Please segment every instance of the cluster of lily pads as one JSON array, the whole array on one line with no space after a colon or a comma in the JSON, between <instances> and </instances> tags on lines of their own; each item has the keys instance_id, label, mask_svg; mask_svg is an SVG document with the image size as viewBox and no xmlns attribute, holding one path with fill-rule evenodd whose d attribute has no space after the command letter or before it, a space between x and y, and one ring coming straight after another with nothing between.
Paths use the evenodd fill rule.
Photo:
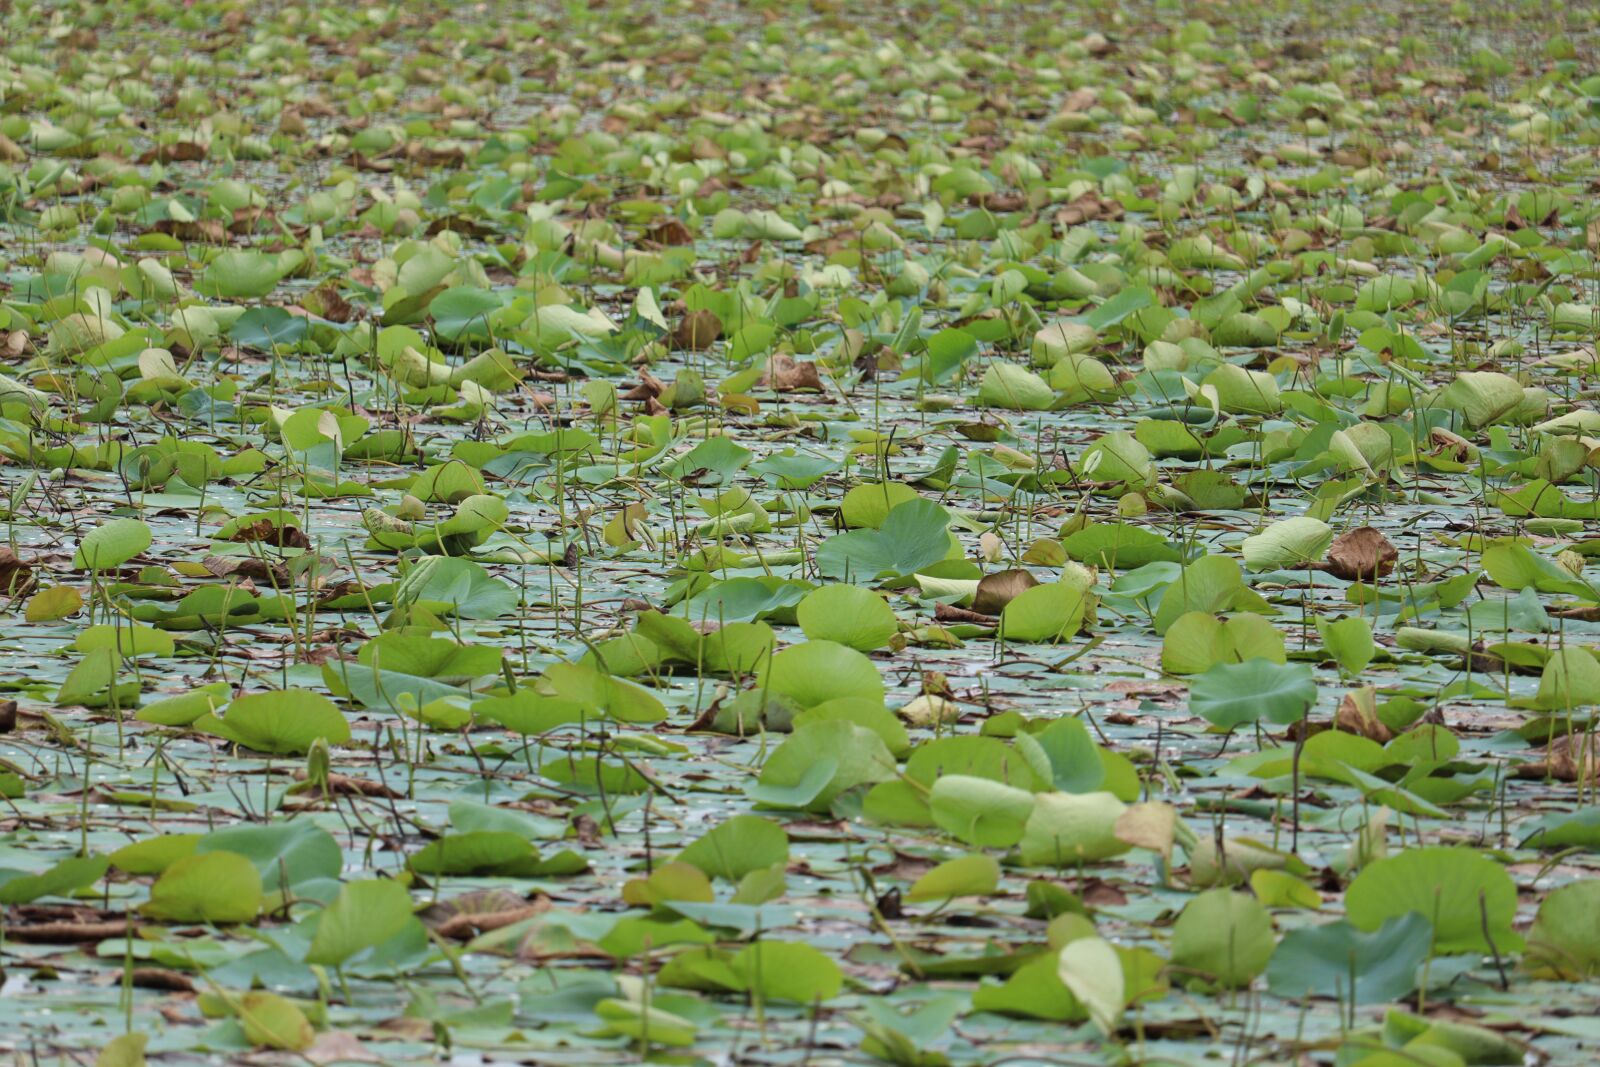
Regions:
<instances>
[{"instance_id":1,"label":"cluster of lily pads","mask_svg":"<svg viewBox=\"0 0 1600 1067\"><path fill-rule=\"evenodd\" d=\"M1600 818L1594 708L1600 701L1599 213L1600 17L1586 6L1425 2L1388 13L1357 5L1120 3L1089 10L934 3L336 4L0 3L0 628L0 1046L38 1062L237 1062L1104 1063L1299 1062L1371 1067L1586 1062L1600 1038Z\"/></svg>"}]
</instances>

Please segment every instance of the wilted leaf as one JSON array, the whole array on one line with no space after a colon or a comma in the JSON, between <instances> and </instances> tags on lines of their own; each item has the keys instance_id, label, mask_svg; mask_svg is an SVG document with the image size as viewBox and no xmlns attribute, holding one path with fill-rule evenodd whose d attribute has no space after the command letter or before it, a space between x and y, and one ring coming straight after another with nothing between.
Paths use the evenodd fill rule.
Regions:
<instances>
[{"instance_id":1,"label":"wilted leaf","mask_svg":"<svg viewBox=\"0 0 1600 1067\"><path fill-rule=\"evenodd\" d=\"M999 615L1008 604L1024 591L1040 584L1030 571L1013 569L986 575L979 582L972 601L972 610L984 615Z\"/></svg>"},{"instance_id":2,"label":"wilted leaf","mask_svg":"<svg viewBox=\"0 0 1600 1067\"><path fill-rule=\"evenodd\" d=\"M1390 573L1398 559L1398 552L1383 533L1370 526L1364 526L1346 532L1336 537L1328 550L1326 562L1329 573L1346 580L1371 582Z\"/></svg>"}]
</instances>

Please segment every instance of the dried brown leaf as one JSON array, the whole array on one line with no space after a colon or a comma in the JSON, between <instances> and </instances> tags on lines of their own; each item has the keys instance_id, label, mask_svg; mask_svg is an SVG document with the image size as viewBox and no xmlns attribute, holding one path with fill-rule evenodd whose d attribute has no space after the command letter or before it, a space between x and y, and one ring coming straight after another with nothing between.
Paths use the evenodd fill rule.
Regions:
<instances>
[{"instance_id":1,"label":"dried brown leaf","mask_svg":"<svg viewBox=\"0 0 1600 1067\"><path fill-rule=\"evenodd\" d=\"M1113 220L1121 217L1125 213L1121 203L1101 198L1091 191L1069 202L1057 211L1055 218L1057 224L1063 227L1077 226L1089 221L1101 219Z\"/></svg>"},{"instance_id":2,"label":"dried brown leaf","mask_svg":"<svg viewBox=\"0 0 1600 1067\"><path fill-rule=\"evenodd\" d=\"M386 785L363 778L340 774L329 774L326 779L327 785L326 792L319 786L309 787L298 795L310 797L322 797L328 794L341 795L355 795L378 798L399 799L403 794ZM295 772L296 780L306 781L306 774L303 768Z\"/></svg>"},{"instance_id":3,"label":"dried brown leaf","mask_svg":"<svg viewBox=\"0 0 1600 1067\"><path fill-rule=\"evenodd\" d=\"M125 920L78 922L74 921L45 923L32 925L8 926L6 933L9 939L20 942L38 944L69 944L102 940L125 935L128 929Z\"/></svg>"},{"instance_id":4,"label":"dried brown leaf","mask_svg":"<svg viewBox=\"0 0 1600 1067\"><path fill-rule=\"evenodd\" d=\"M995 617L951 605L939 603L935 605L934 616L936 621L943 623L969 623L985 626L993 626L997 622Z\"/></svg>"},{"instance_id":5,"label":"dried brown leaf","mask_svg":"<svg viewBox=\"0 0 1600 1067\"><path fill-rule=\"evenodd\" d=\"M691 245L694 240L693 232L678 218L668 218L653 225L647 231L648 238L658 244L668 246L682 246Z\"/></svg>"},{"instance_id":6,"label":"dried brown leaf","mask_svg":"<svg viewBox=\"0 0 1600 1067\"><path fill-rule=\"evenodd\" d=\"M1515 768L1514 776L1520 779L1552 779L1564 782L1594 782L1600 773L1600 743L1587 734L1558 737L1546 748L1545 759L1520 765Z\"/></svg>"},{"instance_id":7,"label":"dried brown leaf","mask_svg":"<svg viewBox=\"0 0 1600 1067\"><path fill-rule=\"evenodd\" d=\"M719 318L710 310L702 309L685 314L673 331L672 338L674 344L677 348L694 351L706 351L722 335L722 326Z\"/></svg>"},{"instance_id":8,"label":"dried brown leaf","mask_svg":"<svg viewBox=\"0 0 1600 1067\"><path fill-rule=\"evenodd\" d=\"M1380 743L1386 743L1394 738L1394 732L1376 716L1376 688L1368 686L1347 693L1343 698L1335 714L1334 724L1336 729L1361 736Z\"/></svg>"},{"instance_id":9,"label":"dried brown leaf","mask_svg":"<svg viewBox=\"0 0 1600 1067\"><path fill-rule=\"evenodd\" d=\"M162 219L153 224L152 231L174 237L182 241L221 244L228 243L228 232L220 220L206 219L191 221L179 221L171 219Z\"/></svg>"},{"instance_id":10,"label":"dried brown leaf","mask_svg":"<svg viewBox=\"0 0 1600 1067\"><path fill-rule=\"evenodd\" d=\"M31 565L18 558L11 547L0 547L0 594L14 596L24 593L33 585L34 577Z\"/></svg>"},{"instance_id":11,"label":"dried brown leaf","mask_svg":"<svg viewBox=\"0 0 1600 1067\"><path fill-rule=\"evenodd\" d=\"M778 353L770 358L762 383L778 392L811 391L824 392L816 362L798 361L786 354Z\"/></svg>"},{"instance_id":12,"label":"dried brown leaf","mask_svg":"<svg viewBox=\"0 0 1600 1067\"><path fill-rule=\"evenodd\" d=\"M301 1054L306 1060L317 1066L348 1063L383 1063L383 1058L370 1050L351 1032L340 1030L328 1030L318 1034L316 1041Z\"/></svg>"},{"instance_id":13,"label":"dried brown leaf","mask_svg":"<svg viewBox=\"0 0 1600 1067\"><path fill-rule=\"evenodd\" d=\"M420 913L420 917L441 936L459 939L470 938L480 933L509 926L549 910L553 905L549 897L538 895L529 901L508 889L487 889L468 893L432 906Z\"/></svg>"},{"instance_id":14,"label":"dried brown leaf","mask_svg":"<svg viewBox=\"0 0 1600 1067\"><path fill-rule=\"evenodd\" d=\"M282 565L253 557L239 557L208 555L201 561L204 568L218 578L237 578L250 581L272 582L282 586L288 583L288 572Z\"/></svg>"},{"instance_id":15,"label":"dried brown leaf","mask_svg":"<svg viewBox=\"0 0 1600 1067\"><path fill-rule=\"evenodd\" d=\"M1116 819L1113 832L1118 839L1133 846L1156 852L1170 860L1175 839L1176 811L1171 805L1157 801L1132 804Z\"/></svg>"},{"instance_id":16,"label":"dried brown leaf","mask_svg":"<svg viewBox=\"0 0 1600 1067\"><path fill-rule=\"evenodd\" d=\"M1018 569L1013 569L987 575L980 580L972 604L972 610L982 615L997 616L1008 603L1027 589L1040 584L1029 571Z\"/></svg>"},{"instance_id":17,"label":"dried brown leaf","mask_svg":"<svg viewBox=\"0 0 1600 1067\"><path fill-rule=\"evenodd\" d=\"M241 526L229 540L238 543L266 542L277 547L309 548L311 543L308 537L299 529L292 525L276 525L268 519L261 519L256 522Z\"/></svg>"},{"instance_id":18,"label":"dried brown leaf","mask_svg":"<svg viewBox=\"0 0 1600 1067\"><path fill-rule=\"evenodd\" d=\"M191 141L178 141L171 143L160 145L144 153L139 160L142 165L155 161L166 162L194 162L206 159L208 152L207 146Z\"/></svg>"},{"instance_id":19,"label":"dried brown leaf","mask_svg":"<svg viewBox=\"0 0 1600 1067\"><path fill-rule=\"evenodd\" d=\"M1350 581L1367 580L1386 575L1391 571L1398 559L1398 550L1381 532L1370 526L1350 530L1336 538L1330 547L1325 567L1328 573Z\"/></svg>"},{"instance_id":20,"label":"dried brown leaf","mask_svg":"<svg viewBox=\"0 0 1600 1067\"><path fill-rule=\"evenodd\" d=\"M172 992L194 992L193 982L186 976L180 972L160 967L140 967L133 970L130 981L135 987Z\"/></svg>"}]
</instances>

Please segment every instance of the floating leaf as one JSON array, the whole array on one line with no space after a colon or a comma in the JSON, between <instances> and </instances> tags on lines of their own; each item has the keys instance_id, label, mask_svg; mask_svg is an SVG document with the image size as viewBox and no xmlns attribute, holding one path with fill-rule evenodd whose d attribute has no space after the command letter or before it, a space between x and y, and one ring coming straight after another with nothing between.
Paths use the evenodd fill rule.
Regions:
<instances>
[{"instance_id":1,"label":"floating leaf","mask_svg":"<svg viewBox=\"0 0 1600 1067\"><path fill-rule=\"evenodd\" d=\"M769 819L751 815L737 815L718 824L689 845L678 856L679 861L693 865L709 876L736 882L751 872L785 862L789 856L789 840L781 826Z\"/></svg>"},{"instance_id":2,"label":"floating leaf","mask_svg":"<svg viewBox=\"0 0 1600 1067\"><path fill-rule=\"evenodd\" d=\"M1117 834L1118 821L1128 808L1112 793L1100 791L1081 794L1057 793L1038 793L1020 840L1019 849L1021 861L1028 866L1045 866L1064 869L1122 854L1133 847Z\"/></svg>"},{"instance_id":3,"label":"floating leaf","mask_svg":"<svg viewBox=\"0 0 1600 1067\"><path fill-rule=\"evenodd\" d=\"M1020 411L1038 411L1048 409L1054 401L1054 392L1043 379L1019 365L997 360L989 364L981 382L978 399L981 406Z\"/></svg>"},{"instance_id":4,"label":"floating leaf","mask_svg":"<svg viewBox=\"0 0 1600 1067\"><path fill-rule=\"evenodd\" d=\"M0 869L0 904L25 904L46 896L64 896L93 884L105 875L111 862L105 857L73 857L64 860L42 873L34 875L21 871Z\"/></svg>"},{"instance_id":5,"label":"floating leaf","mask_svg":"<svg viewBox=\"0 0 1600 1067\"><path fill-rule=\"evenodd\" d=\"M293 1003L285 998L269 992L254 991L242 995L234 1005L247 1041L254 1045L299 1052L309 1049L315 1041L315 1030L303 1012Z\"/></svg>"},{"instance_id":6,"label":"floating leaf","mask_svg":"<svg viewBox=\"0 0 1600 1067\"><path fill-rule=\"evenodd\" d=\"M1276 946L1270 915L1254 898L1220 887L1200 894L1186 905L1173 928L1172 963L1186 972L1226 987L1245 986L1266 968Z\"/></svg>"},{"instance_id":7,"label":"floating leaf","mask_svg":"<svg viewBox=\"0 0 1600 1067\"><path fill-rule=\"evenodd\" d=\"M930 501L919 499L897 505L890 510L879 529L855 530L830 538L819 546L816 552L817 566L823 577L873 583L884 578L910 575L945 558L951 543L946 529L950 520L945 509Z\"/></svg>"},{"instance_id":8,"label":"floating leaf","mask_svg":"<svg viewBox=\"0 0 1600 1067\"><path fill-rule=\"evenodd\" d=\"M153 539L153 533L148 525L137 519L116 519L102 524L83 537L74 556L73 563L78 569L103 570L118 567L149 548Z\"/></svg>"},{"instance_id":9,"label":"floating leaf","mask_svg":"<svg viewBox=\"0 0 1600 1067\"><path fill-rule=\"evenodd\" d=\"M744 948L729 961L729 966L742 988L759 993L764 999L783 1000L807 1004L836 997L842 988L843 974L835 962L813 946L799 942L759 940Z\"/></svg>"},{"instance_id":10,"label":"floating leaf","mask_svg":"<svg viewBox=\"0 0 1600 1067\"><path fill-rule=\"evenodd\" d=\"M929 799L929 809L936 824L968 844L983 847L1007 847L1020 841L1034 809L1035 796L1027 791L984 778L955 774L941 776L934 784Z\"/></svg>"},{"instance_id":11,"label":"floating leaf","mask_svg":"<svg viewBox=\"0 0 1600 1067\"><path fill-rule=\"evenodd\" d=\"M1001 613L998 635L1004 640L1034 643L1059 643L1075 636L1090 605L1088 590L1076 582L1065 581L1035 586L1024 590L1006 604Z\"/></svg>"},{"instance_id":12,"label":"floating leaf","mask_svg":"<svg viewBox=\"0 0 1600 1067\"><path fill-rule=\"evenodd\" d=\"M766 683L768 693L789 697L804 709L835 699L847 697L862 697L882 703L883 683L871 661L859 652L833 641L813 640L782 650L772 657Z\"/></svg>"},{"instance_id":13,"label":"floating leaf","mask_svg":"<svg viewBox=\"0 0 1600 1067\"><path fill-rule=\"evenodd\" d=\"M1123 970L1120 958L1109 943L1097 937L1086 937L1074 940L1061 948L1057 960L1057 973L1061 980L1088 1012L1090 1019L1103 1034L1110 1035L1117 1029L1126 1001Z\"/></svg>"},{"instance_id":14,"label":"floating leaf","mask_svg":"<svg viewBox=\"0 0 1600 1067\"><path fill-rule=\"evenodd\" d=\"M1219 663L1195 678L1190 690L1190 705L1193 711L1217 726L1229 729L1256 721L1263 716L1274 723L1287 724L1301 720L1317 697L1317 687L1309 668L1301 664L1276 663L1266 659L1252 659L1237 663Z\"/></svg>"},{"instance_id":15,"label":"floating leaf","mask_svg":"<svg viewBox=\"0 0 1600 1067\"><path fill-rule=\"evenodd\" d=\"M1403 999L1417 987L1420 969L1432 951L1433 929L1426 919L1415 913L1395 916L1367 934L1350 923L1341 921L1291 930L1286 934L1273 955L1267 970L1268 987L1274 995L1297 1002L1309 995L1359 1003L1384 1003Z\"/></svg>"},{"instance_id":16,"label":"floating leaf","mask_svg":"<svg viewBox=\"0 0 1600 1067\"><path fill-rule=\"evenodd\" d=\"M173 862L152 886L149 901L142 910L150 918L172 922L241 923L253 921L259 912L262 898L262 879L255 866L245 857L232 852L217 851L183 857Z\"/></svg>"},{"instance_id":17,"label":"floating leaf","mask_svg":"<svg viewBox=\"0 0 1600 1067\"><path fill-rule=\"evenodd\" d=\"M960 896L980 896L992 894L997 888L1000 877L999 865L991 856L974 854L941 863L918 879L906 894L906 899L911 902L948 900Z\"/></svg>"},{"instance_id":18,"label":"floating leaf","mask_svg":"<svg viewBox=\"0 0 1600 1067\"><path fill-rule=\"evenodd\" d=\"M339 745L350 739L350 727L344 716L325 696L305 690L282 690L239 697L228 704L222 717L207 714L194 721L191 726L200 732L211 733L254 750L282 755L305 754L317 740Z\"/></svg>"},{"instance_id":19,"label":"floating leaf","mask_svg":"<svg viewBox=\"0 0 1600 1067\"><path fill-rule=\"evenodd\" d=\"M1527 934L1527 962L1533 969L1572 981L1581 980L1600 972L1600 880L1585 879L1556 888L1541 902L1533 925Z\"/></svg>"},{"instance_id":20,"label":"floating leaf","mask_svg":"<svg viewBox=\"0 0 1600 1067\"><path fill-rule=\"evenodd\" d=\"M1411 849L1365 867L1345 894L1348 920L1362 930L1375 931L1390 919L1416 912L1433 925L1435 952L1516 952L1522 947L1522 938L1511 929L1516 909L1516 888L1507 872L1491 858L1467 847L1429 847Z\"/></svg>"},{"instance_id":21,"label":"floating leaf","mask_svg":"<svg viewBox=\"0 0 1600 1067\"><path fill-rule=\"evenodd\" d=\"M819 588L808 594L796 608L797 620L801 628L812 641L830 641L863 651L870 651L887 645L898 629L898 623L893 611L880 595L857 586L847 585L830 585Z\"/></svg>"},{"instance_id":22,"label":"floating leaf","mask_svg":"<svg viewBox=\"0 0 1600 1067\"><path fill-rule=\"evenodd\" d=\"M1275 522L1260 533L1244 539L1240 552L1251 570L1283 569L1302 567L1320 560L1334 540L1333 530L1321 520L1308 516L1297 516Z\"/></svg>"},{"instance_id":23,"label":"floating leaf","mask_svg":"<svg viewBox=\"0 0 1600 1067\"><path fill-rule=\"evenodd\" d=\"M363 951L381 945L415 922L409 893L402 883L386 880L364 880L347 884L340 891L337 898L319 914L315 932L306 956L306 962L339 967Z\"/></svg>"}]
</instances>

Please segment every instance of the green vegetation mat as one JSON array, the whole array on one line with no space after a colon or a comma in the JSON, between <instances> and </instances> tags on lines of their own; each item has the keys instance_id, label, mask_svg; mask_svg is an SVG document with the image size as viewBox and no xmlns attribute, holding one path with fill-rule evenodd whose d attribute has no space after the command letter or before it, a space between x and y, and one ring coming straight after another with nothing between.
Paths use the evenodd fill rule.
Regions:
<instances>
[{"instance_id":1,"label":"green vegetation mat","mask_svg":"<svg viewBox=\"0 0 1600 1067\"><path fill-rule=\"evenodd\" d=\"M361 3L0 1L0 1047L15 1064L863 1065L1281 1064L1386 1067L1594 1063L1600 1052L1599 569L1600 7L1557 3L921 3Z\"/></svg>"}]
</instances>

